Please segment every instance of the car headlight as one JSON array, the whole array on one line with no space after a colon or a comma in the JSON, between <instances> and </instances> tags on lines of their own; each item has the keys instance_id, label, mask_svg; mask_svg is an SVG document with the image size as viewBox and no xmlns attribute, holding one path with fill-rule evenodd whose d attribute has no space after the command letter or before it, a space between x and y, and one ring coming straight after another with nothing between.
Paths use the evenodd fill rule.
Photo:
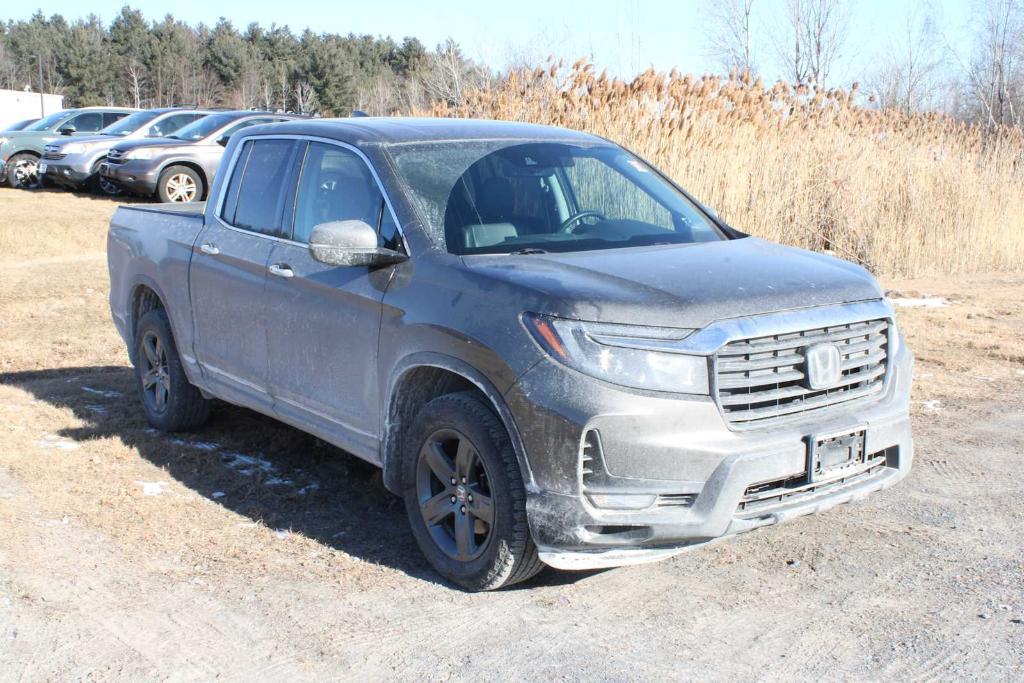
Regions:
<instances>
[{"instance_id":1,"label":"car headlight","mask_svg":"<svg viewBox=\"0 0 1024 683\"><path fill-rule=\"evenodd\" d=\"M72 143L59 148L59 152L66 154L78 154L86 151L86 145L81 143Z\"/></svg>"},{"instance_id":2,"label":"car headlight","mask_svg":"<svg viewBox=\"0 0 1024 683\"><path fill-rule=\"evenodd\" d=\"M124 158L131 160L148 160L152 159L155 153L153 149L142 148L129 151Z\"/></svg>"},{"instance_id":3,"label":"car headlight","mask_svg":"<svg viewBox=\"0 0 1024 683\"><path fill-rule=\"evenodd\" d=\"M674 345L694 332L690 329L669 328L586 322L527 313L522 318L524 324L541 348L555 360L579 372L616 385L659 392L709 394L708 362L706 357L684 354L673 350Z\"/></svg>"}]
</instances>

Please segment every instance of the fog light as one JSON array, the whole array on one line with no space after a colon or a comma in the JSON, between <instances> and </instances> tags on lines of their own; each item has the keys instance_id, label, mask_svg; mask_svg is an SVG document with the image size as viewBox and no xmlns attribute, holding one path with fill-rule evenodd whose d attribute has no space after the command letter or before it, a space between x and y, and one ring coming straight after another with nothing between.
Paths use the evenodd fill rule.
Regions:
<instances>
[{"instance_id":1,"label":"fog light","mask_svg":"<svg viewBox=\"0 0 1024 683\"><path fill-rule=\"evenodd\" d=\"M63 171L62 171L65 176L69 176L70 174L70 170L68 169L63 169Z\"/></svg>"},{"instance_id":2,"label":"fog light","mask_svg":"<svg viewBox=\"0 0 1024 683\"><path fill-rule=\"evenodd\" d=\"M586 495L592 504L596 507L614 510L637 510L647 508L654 504L657 495L649 494L615 493L594 493L588 492Z\"/></svg>"}]
</instances>

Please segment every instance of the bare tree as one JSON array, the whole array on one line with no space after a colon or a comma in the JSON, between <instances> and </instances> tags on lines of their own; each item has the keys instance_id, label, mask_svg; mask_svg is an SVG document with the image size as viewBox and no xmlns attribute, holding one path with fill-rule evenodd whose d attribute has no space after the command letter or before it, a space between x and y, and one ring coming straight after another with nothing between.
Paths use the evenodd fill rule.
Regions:
<instances>
[{"instance_id":1,"label":"bare tree","mask_svg":"<svg viewBox=\"0 0 1024 683\"><path fill-rule=\"evenodd\" d=\"M889 45L878 59L878 65L873 74L868 75L868 90L880 108L897 108L908 113L937 108L944 87L940 79L943 57L930 5L915 5L907 15L899 40Z\"/></svg>"},{"instance_id":2,"label":"bare tree","mask_svg":"<svg viewBox=\"0 0 1024 683\"><path fill-rule=\"evenodd\" d=\"M847 5L841 0L786 0L785 29L779 32L780 38L777 44L779 55L786 69L788 77L796 84L813 84L820 87L824 86L845 43L848 32L849 15Z\"/></svg>"},{"instance_id":3,"label":"bare tree","mask_svg":"<svg viewBox=\"0 0 1024 683\"><path fill-rule=\"evenodd\" d=\"M708 35L707 54L725 70L740 73L748 72L752 74L756 72L752 51L752 30L751 19L754 0L709 0L707 7L710 30Z\"/></svg>"},{"instance_id":4,"label":"bare tree","mask_svg":"<svg viewBox=\"0 0 1024 683\"><path fill-rule=\"evenodd\" d=\"M142 98L142 92L145 85L144 68L137 62L131 59L126 67L126 74L130 97L135 108L141 108Z\"/></svg>"},{"instance_id":5,"label":"bare tree","mask_svg":"<svg viewBox=\"0 0 1024 683\"><path fill-rule=\"evenodd\" d=\"M295 83L293 96L295 101L295 110L299 113L306 114L310 114L314 112L316 104L316 95L313 86L309 83L305 81L300 81Z\"/></svg>"},{"instance_id":6,"label":"bare tree","mask_svg":"<svg viewBox=\"0 0 1024 683\"><path fill-rule=\"evenodd\" d=\"M429 62L423 77L423 86L432 99L445 101L456 106L461 105L465 94L468 90L481 85L486 81L486 74L476 65L464 57L457 43L450 38L436 48L436 52L430 55Z\"/></svg>"},{"instance_id":7,"label":"bare tree","mask_svg":"<svg viewBox=\"0 0 1024 683\"><path fill-rule=\"evenodd\" d=\"M971 94L968 116L976 120L981 120L990 127L1002 124L1009 125L1020 125L1022 100L1024 93L1024 74L1021 69L1024 58L1024 15L1020 0L990 0L983 5L983 19L980 30L975 39L974 56L967 70L966 78Z\"/></svg>"}]
</instances>

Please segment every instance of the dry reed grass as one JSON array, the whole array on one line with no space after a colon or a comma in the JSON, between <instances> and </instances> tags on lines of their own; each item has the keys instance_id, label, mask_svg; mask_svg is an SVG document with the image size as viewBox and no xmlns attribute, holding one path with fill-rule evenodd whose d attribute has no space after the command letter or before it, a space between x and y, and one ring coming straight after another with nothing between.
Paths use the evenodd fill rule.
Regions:
<instances>
[{"instance_id":1,"label":"dry reed grass","mask_svg":"<svg viewBox=\"0 0 1024 683\"><path fill-rule=\"evenodd\" d=\"M835 254L863 264L881 275L914 276L1020 269L1024 262L1024 181L1021 168L1024 137L1018 130L1003 130L993 135L938 114L905 115L899 112L871 110L857 104L856 91L816 90L779 83L769 87L747 75L722 77L646 72L629 82L596 74L592 65L582 59L569 67L553 62L549 68L515 72L495 86L470 93L459 108L442 104L416 114L489 118L544 123L592 132L624 145L657 165L737 228L773 240Z\"/></svg>"}]
</instances>

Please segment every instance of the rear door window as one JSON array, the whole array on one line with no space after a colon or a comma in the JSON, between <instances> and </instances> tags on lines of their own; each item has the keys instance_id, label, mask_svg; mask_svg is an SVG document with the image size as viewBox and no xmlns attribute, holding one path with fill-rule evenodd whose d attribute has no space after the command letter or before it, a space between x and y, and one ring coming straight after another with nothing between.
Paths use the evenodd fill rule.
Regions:
<instances>
[{"instance_id":1,"label":"rear door window","mask_svg":"<svg viewBox=\"0 0 1024 683\"><path fill-rule=\"evenodd\" d=\"M99 112L86 112L75 117L70 123L75 126L76 132L80 133L87 132L95 132L100 130L105 127L103 119L103 114Z\"/></svg>"},{"instance_id":2,"label":"rear door window","mask_svg":"<svg viewBox=\"0 0 1024 683\"><path fill-rule=\"evenodd\" d=\"M103 114L103 123L102 121L103 128L109 126L127 116L128 112L107 112Z\"/></svg>"},{"instance_id":3,"label":"rear door window","mask_svg":"<svg viewBox=\"0 0 1024 683\"><path fill-rule=\"evenodd\" d=\"M225 210L221 218L236 227L278 237L286 237L282 228L282 209L288 190L289 172L296 144L294 140L272 139L262 140L258 139L246 142L235 168L227 190Z\"/></svg>"}]
</instances>

